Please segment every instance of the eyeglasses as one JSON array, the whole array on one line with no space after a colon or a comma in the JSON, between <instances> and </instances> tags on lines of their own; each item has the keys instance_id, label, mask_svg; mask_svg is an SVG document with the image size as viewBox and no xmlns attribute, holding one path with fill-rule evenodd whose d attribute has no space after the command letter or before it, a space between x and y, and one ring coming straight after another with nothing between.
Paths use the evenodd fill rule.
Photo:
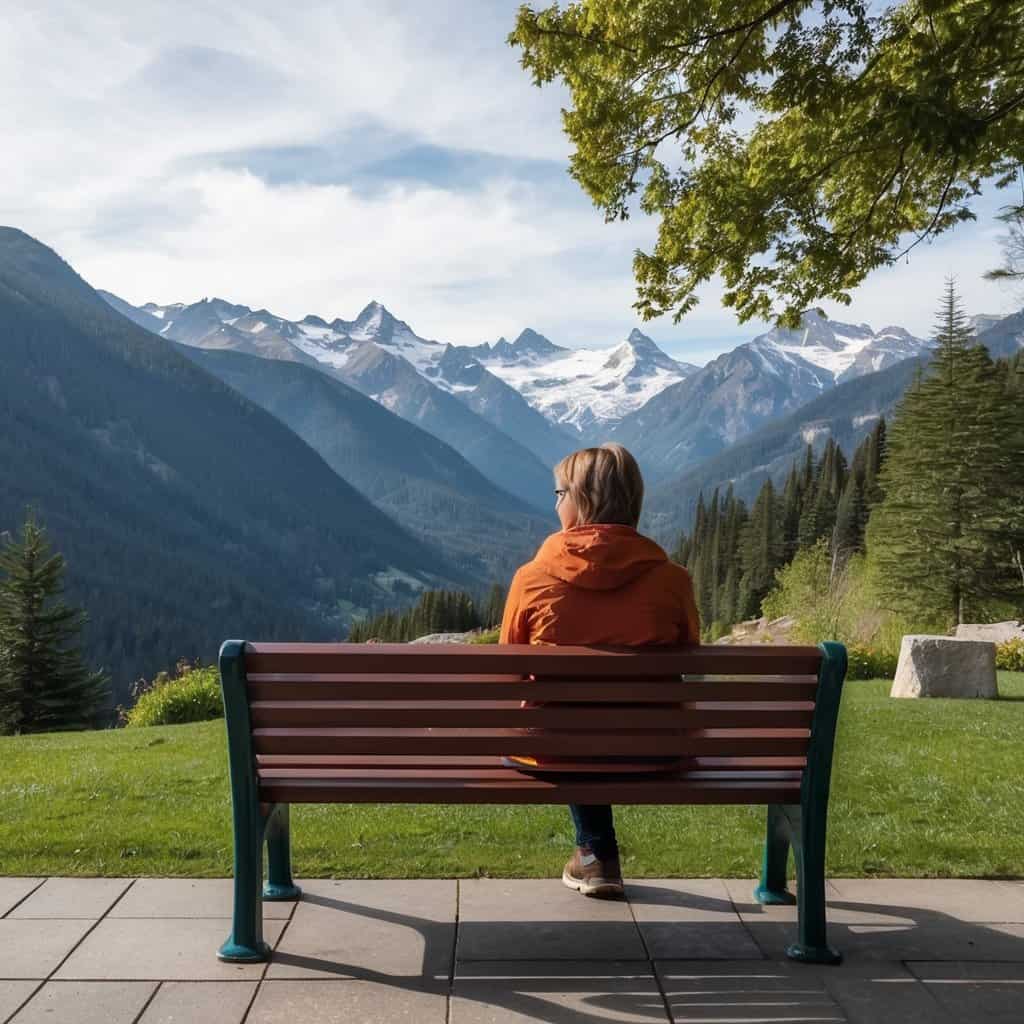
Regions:
<instances>
[{"instance_id":1,"label":"eyeglasses","mask_svg":"<svg viewBox=\"0 0 1024 1024\"><path fill-rule=\"evenodd\" d=\"M556 497L556 505L564 495L568 493L566 489L555 489L554 493Z\"/></svg>"}]
</instances>

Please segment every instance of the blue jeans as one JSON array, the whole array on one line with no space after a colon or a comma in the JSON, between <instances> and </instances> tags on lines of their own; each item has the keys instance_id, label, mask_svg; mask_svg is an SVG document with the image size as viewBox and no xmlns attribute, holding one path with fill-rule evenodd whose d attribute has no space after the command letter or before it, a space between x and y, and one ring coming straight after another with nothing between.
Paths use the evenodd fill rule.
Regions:
<instances>
[{"instance_id":1,"label":"blue jeans","mask_svg":"<svg viewBox=\"0 0 1024 1024\"><path fill-rule=\"evenodd\" d=\"M611 805L570 805L569 808L575 827L577 846L588 847L599 859L604 860L617 855L618 850Z\"/></svg>"}]
</instances>

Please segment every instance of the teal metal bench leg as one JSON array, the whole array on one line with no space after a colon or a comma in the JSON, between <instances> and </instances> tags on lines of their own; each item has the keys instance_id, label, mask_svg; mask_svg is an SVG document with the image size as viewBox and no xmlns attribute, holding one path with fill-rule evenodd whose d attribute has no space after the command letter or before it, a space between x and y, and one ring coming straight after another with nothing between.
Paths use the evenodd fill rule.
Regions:
<instances>
[{"instance_id":1,"label":"teal metal bench leg","mask_svg":"<svg viewBox=\"0 0 1024 1024\"><path fill-rule=\"evenodd\" d=\"M267 820L263 813L259 799L244 667L244 641L227 641L222 645L219 661L221 684L224 701L232 798L234 850L234 903L231 935L220 948L217 955L220 960L243 963L260 962L269 958L271 951L263 937L262 904L263 847Z\"/></svg>"},{"instance_id":2,"label":"teal metal bench leg","mask_svg":"<svg viewBox=\"0 0 1024 1024\"><path fill-rule=\"evenodd\" d=\"M292 901L301 898L301 889L294 884L291 872L289 804L275 804L267 820L266 837L268 860L268 880L263 889L263 899L267 901Z\"/></svg>"},{"instance_id":3,"label":"teal metal bench leg","mask_svg":"<svg viewBox=\"0 0 1024 1024\"><path fill-rule=\"evenodd\" d=\"M220 948L217 955L219 960L243 963L260 962L269 958L271 951L269 945L263 940L261 887L263 869L262 846L262 828L246 837L239 837L236 830L234 876L234 904L231 935Z\"/></svg>"},{"instance_id":4,"label":"teal metal bench leg","mask_svg":"<svg viewBox=\"0 0 1024 1024\"><path fill-rule=\"evenodd\" d=\"M835 734L847 659L845 648L839 644L827 642L819 645L823 653L806 764L802 778L800 807L787 810L797 871L798 942L785 949L788 958L802 962L826 964L841 963L841 954L827 943L826 920L825 861L829 791Z\"/></svg>"},{"instance_id":5,"label":"teal metal bench leg","mask_svg":"<svg viewBox=\"0 0 1024 1024\"><path fill-rule=\"evenodd\" d=\"M786 809L779 805L769 805L767 809L766 835L760 884L754 891L754 897L758 903L765 905L790 905L796 902L796 898L787 890L787 866L791 844L791 826L786 814Z\"/></svg>"},{"instance_id":6,"label":"teal metal bench leg","mask_svg":"<svg viewBox=\"0 0 1024 1024\"><path fill-rule=\"evenodd\" d=\"M797 872L798 942L786 947L787 958L803 962L825 964L839 964L842 959L841 954L828 944L826 934L825 839L824 822L820 815L801 816L799 838L793 843Z\"/></svg>"}]
</instances>

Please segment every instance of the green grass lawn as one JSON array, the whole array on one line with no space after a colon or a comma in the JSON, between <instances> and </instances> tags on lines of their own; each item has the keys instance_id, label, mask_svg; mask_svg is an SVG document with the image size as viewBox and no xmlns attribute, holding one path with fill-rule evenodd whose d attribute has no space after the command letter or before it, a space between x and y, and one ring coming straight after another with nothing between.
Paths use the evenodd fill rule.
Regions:
<instances>
[{"instance_id":1,"label":"green grass lawn","mask_svg":"<svg viewBox=\"0 0 1024 1024\"><path fill-rule=\"evenodd\" d=\"M1001 701L890 701L886 681L848 683L844 694L833 779L827 871L834 876L890 875L896 876L1024 877L1024 787L1020 776L1024 745L1024 673L1000 673ZM225 876L231 873L230 806L223 722L196 725L0 738L0 874ZM547 876L558 873L571 846L567 811L558 807L416 806L300 806L293 809L294 859L298 876L410 877ZM754 876L759 865L764 809L754 807L620 808L616 816L627 876Z\"/></svg>"}]
</instances>

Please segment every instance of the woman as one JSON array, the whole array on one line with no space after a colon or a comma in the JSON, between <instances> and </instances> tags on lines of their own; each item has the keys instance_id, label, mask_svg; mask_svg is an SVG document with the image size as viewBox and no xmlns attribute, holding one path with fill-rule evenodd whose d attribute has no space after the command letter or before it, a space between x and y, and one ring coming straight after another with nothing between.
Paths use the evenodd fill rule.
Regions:
<instances>
[{"instance_id":1,"label":"woman","mask_svg":"<svg viewBox=\"0 0 1024 1024\"><path fill-rule=\"evenodd\" d=\"M681 645L699 642L699 619L688 571L669 560L662 547L637 532L643 497L643 481L634 457L620 444L609 443L571 453L554 468L556 508L563 530L546 538L532 561L520 567L512 581L503 615L500 642L563 645ZM574 805L570 808L576 831L576 851L563 870L563 883L585 895L618 896L624 891L610 805ZM507 759L527 771L546 768L530 757Z\"/></svg>"}]
</instances>

